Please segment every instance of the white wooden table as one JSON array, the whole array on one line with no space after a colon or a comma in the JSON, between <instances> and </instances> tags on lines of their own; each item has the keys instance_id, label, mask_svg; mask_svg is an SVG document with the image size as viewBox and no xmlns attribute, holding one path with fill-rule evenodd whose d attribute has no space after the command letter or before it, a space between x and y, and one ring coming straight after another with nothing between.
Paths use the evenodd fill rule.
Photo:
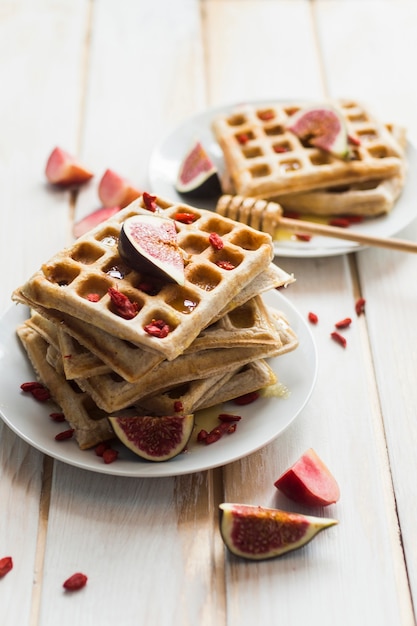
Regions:
<instances>
[{"instance_id":1,"label":"white wooden table","mask_svg":"<svg viewBox=\"0 0 417 626\"><path fill-rule=\"evenodd\" d=\"M0 424L0 557L12 555L15 568L0 581L0 623L5 626L170 625L221 625L284 624L288 626L387 626L416 624L413 605L417 598L416 485L417 402L416 255L373 248L347 255L309 259L277 258L279 264L298 278L286 295L304 317L312 309L321 317L313 331L319 357L318 381L309 403L280 438L247 458L218 469L174 478L123 478L87 472L44 456ZM417 57L417 2L410 0L122 0L0 0L0 80L1 312L10 307L10 292L61 247L71 242L72 222L98 207L96 183L88 184L74 203L70 194L51 192L44 180L45 159L56 144L81 157L99 175L110 167L146 189L149 157L154 146L187 117L211 107L250 99L352 97L365 101L384 119L406 125L410 139L417 136L417 88L414 74ZM277 476L311 446L328 464L340 484L341 500L321 513L338 518L339 524L302 549L272 561L255 563L232 558L225 551L218 532L217 506L222 500L277 506L282 502L271 487ZM353 304L358 296L366 297L366 315L354 319L345 351L329 339L329 330L337 319L354 314ZM70 595L63 593L62 582L75 571L83 571L90 578L84 591ZM399 235L417 241L417 223L412 223Z\"/></svg>"}]
</instances>

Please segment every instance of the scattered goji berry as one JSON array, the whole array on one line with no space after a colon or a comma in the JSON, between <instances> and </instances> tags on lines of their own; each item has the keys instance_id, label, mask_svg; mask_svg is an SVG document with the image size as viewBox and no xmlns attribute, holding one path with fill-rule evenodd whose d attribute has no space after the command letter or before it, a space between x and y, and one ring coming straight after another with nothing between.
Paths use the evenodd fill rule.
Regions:
<instances>
[{"instance_id":1,"label":"scattered goji berry","mask_svg":"<svg viewBox=\"0 0 417 626\"><path fill-rule=\"evenodd\" d=\"M71 576L63 583L63 587L68 591L76 591L82 589L86 584L88 579L86 575L77 572Z\"/></svg>"},{"instance_id":2,"label":"scattered goji berry","mask_svg":"<svg viewBox=\"0 0 417 626\"><path fill-rule=\"evenodd\" d=\"M54 413L50 413L49 416L53 421L58 422L64 422L66 418L65 417L64 413L60 412L52 412Z\"/></svg>"},{"instance_id":3,"label":"scattered goji berry","mask_svg":"<svg viewBox=\"0 0 417 626\"><path fill-rule=\"evenodd\" d=\"M294 211L285 211L284 214L284 216L289 218L292 219L300 219L300 215L298 212Z\"/></svg>"},{"instance_id":4,"label":"scattered goji berry","mask_svg":"<svg viewBox=\"0 0 417 626\"><path fill-rule=\"evenodd\" d=\"M144 330L150 335L159 338L164 338L170 333L170 328L168 324L162 320L152 320L151 323L144 326Z\"/></svg>"},{"instance_id":5,"label":"scattered goji berry","mask_svg":"<svg viewBox=\"0 0 417 626\"><path fill-rule=\"evenodd\" d=\"M204 429L202 429L198 432L197 437L197 441L200 442L205 441L208 435L208 431Z\"/></svg>"},{"instance_id":6,"label":"scattered goji berry","mask_svg":"<svg viewBox=\"0 0 417 626\"><path fill-rule=\"evenodd\" d=\"M241 406L249 404L253 402L258 399L260 395L259 392L255 391L243 395L234 399L234 403Z\"/></svg>"},{"instance_id":7,"label":"scattered goji berry","mask_svg":"<svg viewBox=\"0 0 417 626\"><path fill-rule=\"evenodd\" d=\"M224 243L222 239L217 233L213 232L214 233L210 233L209 238L210 243L214 249L219 250L220 250L224 247Z\"/></svg>"},{"instance_id":8,"label":"scattered goji berry","mask_svg":"<svg viewBox=\"0 0 417 626\"><path fill-rule=\"evenodd\" d=\"M274 111L270 110L265 110L267 111L259 111L257 115L262 121L268 121L274 118L276 116L275 115Z\"/></svg>"},{"instance_id":9,"label":"scattered goji berry","mask_svg":"<svg viewBox=\"0 0 417 626\"><path fill-rule=\"evenodd\" d=\"M308 320L313 324L317 324L318 322L318 315L313 312L309 312L308 315Z\"/></svg>"},{"instance_id":10,"label":"scattered goji berry","mask_svg":"<svg viewBox=\"0 0 417 626\"><path fill-rule=\"evenodd\" d=\"M94 449L96 455L100 457L102 457L105 451L109 448L109 444L106 442L101 442L101 443L97 445Z\"/></svg>"},{"instance_id":11,"label":"scattered goji berry","mask_svg":"<svg viewBox=\"0 0 417 626\"><path fill-rule=\"evenodd\" d=\"M138 288L145 293L149 295L155 295L158 293L158 289L155 284L149 281L143 281L138 284Z\"/></svg>"},{"instance_id":12,"label":"scattered goji berry","mask_svg":"<svg viewBox=\"0 0 417 626\"><path fill-rule=\"evenodd\" d=\"M174 411L177 413L179 413L183 411L184 410L184 406L182 402L180 401L175 401L174 404Z\"/></svg>"},{"instance_id":13,"label":"scattered goji berry","mask_svg":"<svg viewBox=\"0 0 417 626\"><path fill-rule=\"evenodd\" d=\"M352 319L350 318L345 318L336 323L335 326L338 329L343 329L349 327L352 322Z\"/></svg>"},{"instance_id":14,"label":"scattered goji berry","mask_svg":"<svg viewBox=\"0 0 417 626\"><path fill-rule=\"evenodd\" d=\"M42 388L43 388L43 384L37 381L33 381L29 382L21 383L20 387L22 391L27 392L32 392L33 389Z\"/></svg>"},{"instance_id":15,"label":"scattered goji berry","mask_svg":"<svg viewBox=\"0 0 417 626\"><path fill-rule=\"evenodd\" d=\"M183 212L179 212L174 215L174 220L178 221L185 224L190 224L196 221L197 217L196 215L192 213Z\"/></svg>"},{"instance_id":16,"label":"scattered goji berry","mask_svg":"<svg viewBox=\"0 0 417 626\"><path fill-rule=\"evenodd\" d=\"M222 435L222 432L217 428L215 429L214 429L208 433L203 442L207 445L214 443L220 439Z\"/></svg>"},{"instance_id":17,"label":"scattered goji berry","mask_svg":"<svg viewBox=\"0 0 417 626\"><path fill-rule=\"evenodd\" d=\"M329 225L334 226L341 228L348 228L351 222L347 219L342 217L336 217L329 220Z\"/></svg>"},{"instance_id":18,"label":"scattered goji berry","mask_svg":"<svg viewBox=\"0 0 417 626\"><path fill-rule=\"evenodd\" d=\"M359 138L355 135L348 134L348 142L353 145L358 146L362 145L361 144L361 142Z\"/></svg>"},{"instance_id":19,"label":"scattered goji berry","mask_svg":"<svg viewBox=\"0 0 417 626\"><path fill-rule=\"evenodd\" d=\"M226 260L221 261L221 260L216 262L216 265L225 270L231 270L235 269L235 265L230 262Z\"/></svg>"},{"instance_id":20,"label":"scattered goji berry","mask_svg":"<svg viewBox=\"0 0 417 626\"><path fill-rule=\"evenodd\" d=\"M297 240L308 242L311 240L312 236L308 234L302 233L295 233L295 238L296 236Z\"/></svg>"},{"instance_id":21,"label":"scattered goji berry","mask_svg":"<svg viewBox=\"0 0 417 626\"><path fill-rule=\"evenodd\" d=\"M74 433L74 429L68 429L66 430L61 432L56 435L55 438L56 441L61 441L65 440L70 439L72 438Z\"/></svg>"},{"instance_id":22,"label":"scattered goji berry","mask_svg":"<svg viewBox=\"0 0 417 626\"><path fill-rule=\"evenodd\" d=\"M236 136L238 142L243 145L247 143L249 141L249 137L246 133L242 133Z\"/></svg>"},{"instance_id":23,"label":"scattered goji berry","mask_svg":"<svg viewBox=\"0 0 417 626\"><path fill-rule=\"evenodd\" d=\"M99 294L95 293L89 293L87 296L87 300L91 302L97 302L101 299L100 298Z\"/></svg>"},{"instance_id":24,"label":"scattered goji berry","mask_svg":"<svg viewBox=\"0 0 417 626\"><path fill-rule=\"evenodd\" d=\"M348 220L350 224L354 224L363 222L364 220L364 216L360 215L346 215L348 216L344 216L344 219Z\"/></svg>"},{"instance_id":25,"label":"scattered goji berry","mask_svg":"<svg viewBox=\"0 0 417 626\"><path fill-rule=\"evenodd\" d=\"M356 313L358 316L364 313L365 312L365 308L366 300L362 297L358 299L355 304L355 309Z\"/></svg>"},{"instance_id":26,"label":"scattered goji berry","mask_svg":"<svg viewBox=\"0 0 417 626\"><path fill-rule=\"evenodd\" d=\"M241 420L241 416L233 414L222 413L218 415L218 419L223 422L236 422Z\"/></svg>"},{"instance_id":27,"label":"scattered goji berry","mask_svg":"<svg viewBox=\"0 0 417 626\"><path fill-rule=\"evenodd\" d=\"M118 456L118 451L112 448L108 448L103 452L102 456L104 463L109 464L117 460Z\"/></svg>"},{"instance_id":28,"label":"scattered goji berry","mask_svg":"<svg viewBox=\"0 0 417 626\"><path fill-rule=\"evenodd\" d=\"M277 153L284 153L288 151L288 150L285 146L281 145L274 145L273 148L274 152Z\"/></svg>"},{"instance_id":29,"label":"scattered goji berry","mask_svg":"<svg viewBox=\"0 0 417 626\"><path fill-rule=\"evenodd\" d=\"M49 400L51 397L49 390L41 383L36 381L31 382L23 383L20 387L22 391L30 393L37 401L43 402Z\"/></svg>"},{"instance_id":30,"label":"scattered goji berry","mask_svg":"<svg viewBox=\"0 0 417 626\"><path fill-rule=\"evenodd\" d=\"M347 342L346 338L339 333L335 331L330 334L330 335L332 339L338 343L344 348L346 347L347 343Z\"/></svg>"},{"instance_id":31,"label":"scattered goji berry","mask_svg":"<svg viewBox=\"0 0 417 626\"><path fill-rule=\"evenodd\" d=\"M13 567L13 562L12 557L8 556L0 559L0 578L4 577L4 576L10 572Z\"/></svg>"},{"instance_id":32,"label":"scattered goji berry","mask_svg":"<svg viewBox=\"0 0 417 626\"><path fill-rule=\"evenodd\" d=\"M132 302L126 295L114 288L110 287L108 290L108 294L114 307L116 311L122 318L127 319L133 319L137 315L139 308L138 304L136 302Z\"/></svg>"},{"instance_id":33,"label":"scattered goji berry","mask_svg":"<svg viewBox=\"0 0 417 626\"><path fill-rule=\"evenodd\" d=\"M144 192L142 198L143 196L143 201L146 209L152 212L156 212L157 208L156 200L156 196L150 194L146 192Z\"/></svg>"}]
</instances>

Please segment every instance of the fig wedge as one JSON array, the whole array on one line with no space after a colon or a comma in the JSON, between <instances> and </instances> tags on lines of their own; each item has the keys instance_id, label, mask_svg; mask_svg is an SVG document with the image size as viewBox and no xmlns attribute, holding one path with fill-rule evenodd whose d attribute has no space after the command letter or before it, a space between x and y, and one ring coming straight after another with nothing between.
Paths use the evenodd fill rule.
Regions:
<instances>
[{"instance_id":1,"label":"fig wedge","mask_svg":"<svg viewBox=\"0 0 417 626\"><path fill-rule=\"evenodd\" d=\"M142 273L183 285L185 281L184 274L184 262L181 250L178 245L176 228L173 220L150 213L149 215L135 215L123 221L119 239L118 248L121 258L131 267Z\"/></svg>"},{"instance_id":2,"label":"fig wedge","mask_svg":"<svg viewBox=\"0 0 417 626\"><path fill-rule=\"evenodd\" d=\"M72 155L58 147L56 147L51 153L47 161L45 169L45 174L49 183L63 187L77 187L85 183L93 177L93 173L83 165Z\"/></svg>"},{"instance_id":3,"label":"fig wedge","mask_svg":"<svg viewBox=\"0 0 417 626\"><path fill-rule=\"evenodd\" d=\"M221 187L217 169L204 148L201 142L197 141L191 148L185 156L180 166L176 184L176 188L179 193L192 197L209 198L221 195Z\"/></svg>"},{"instance_id":4,"label":"fig wedge","mask_svg":"<svg viewBox=\"0 0 417 626\"><path fill-rule=\"evenodd\" d=\"M341 113L336 109L330 106L324 105L321 106L308 108L300 110L290 117L287 124L287 128L302 140L306 142L310 145L321 149L339 158L345 158L349 152L348 136L345 121Z\"/></svg>"},{"instance_id":5,"label":"fig wedge","mask_svg":"<svg viewBox=\"0 0 417 626\"><path fill-rule=\"evenodd\" d=\"M286 471L276 480L274 484L276 488L283 492L287 497L296 502L309 506L326 506L337 502L340 497L340 492L338 484L331 472L313 449L310 448Z\"/></svg>"},{"instance_id":6,"label":"fig wedge","mask_svg":"<svg viewBox=\"0 0 417 626\"><path fill-rule=\"evenodd\" d=\"M251 505L232 503L224 503L219 505L220 513L220 532L223 540L228 550L237 556L252 560L261 560L274 558L304 546L310 541L321 531L338 523L336 519L314 517L280 510Z\"/></svg>"},{"instance_id":7,"label":"fig wedge","mask_svg":"<svg viewBox=\"0 0 417 626\"><path fill-rule=\"evenodd\" d=\"M119 206L115 206L111 207L102 207L90 213L86 216L74 224L73 229L73 234L75 238L77 238L84 234L100 223L112 216L121 210Z\"/></svg>"},{"instance_id":8,"label":"fig wedge","mask_svg":"<svg viewBox=\"0 0 417 626\"><path fill-rule=\"evenodd\" d=\"M151 461L158 462L166 461L180 454L187 445L194 426L194 415L190 414L155 417L156 416L134 416L129 415L111 416L109 420L118 439L128 448L141 458Z\"/></svg>"},{"instance_id":9,"label":"fig wedge","mask_svg":"<svg viewBox=\"0 0 417 626\"><path fill-rule=\"evenodd\" d=\"M129 181L112 170L111 169L107 169L100 180L98 188L98 195L103 207L108 207L117 206L123 208L132 202L141 195L142 192Z\"/></svg>"}]
</instances>

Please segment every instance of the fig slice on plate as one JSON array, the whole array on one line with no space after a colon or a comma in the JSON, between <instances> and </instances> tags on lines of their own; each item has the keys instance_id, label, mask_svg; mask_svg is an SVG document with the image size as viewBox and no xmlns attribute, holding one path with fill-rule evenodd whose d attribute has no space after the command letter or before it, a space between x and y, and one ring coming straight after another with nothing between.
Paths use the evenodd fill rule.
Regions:
<instances>
[{"instance_id":1,"label":"fig slice on plate","mask_svg":"<svg viewBox=\"0 0 417 626\"><path fill-rule=\"evenodd\" d=\"M299 503L310 506L325 506L337 502L340 496L339 486L330 471L314 450L310 448L286 471L273 484L289 498Z\"/></svg>"},{"instance_id":2,"label":"fig slice on plate","mask_svg":"<svg viewBox=\"0 0 417 626\"><path fill-rule=\"evenodd\" d=\"M310 541L322 530L338 523L336 519L316 517L274 509L251 505L232 503L224 503L219 505L220 511L220 530L222 538L227 548L235 555L252 560L270 559L301 547Z\"/></svg>"},{"instance_id":3,"label":"fig slice on plate","mask_svg":"<svg viewBox=\"0 0 417 626\"><path fill-rule=\"evenodd\" d=\"M339 158L345 158L349 152L349 148L348 135L345 121L341 113L335 108L328 105L320 106L302 109L298 111L290 117L287 123L287 128L302 140L313 146L321 149Z\"/></svg>"},{"instance_id":4,"label":"fig slice on plate","mask_svg":"<svg viewBox=\"0 0 417 626\"><path fill-rule=\"evenodd\" d=\"M129 415L114 416L108 417L118 439L128 448L141 458L152 461L159 462L166 461L180 454L185 448L191 435L194 424L194 414L155 417L155 416L137 416Z\"/></svg>"},{"instance_id":5,"label":"fig slice on plate","mask_svg":"<svg viewBox=\"0 0 417 626\"><path fill-rule=\"evenodd\" d=\"M203 198L208 198L217 196L221 194L221 187L217 169L204 148L201 142L197 141L186 154L180 166L176 183L176 188L179 193L186 195Z\"/></svg>"},{"instance_id":6,"label":"fig slice on plate","mask_svg":"<svg viewBox=\"0 0 417 626\"><path fill-rule=\"evenodd\" d=\"M123 208L132 202L141 195L142 192L129 181L112 170L108 168L104 173L99 183L98 190L98 195L104 207L118 206Z\"/></svg>"},{"instance_id":7,"label":"fig slice on plate","mask_svg":"<svg viewBox=\"0 0 417 626\"><path fill-rule=\"evenodd\" d=\"M184 272L184 262L182 252L178 245L177 238L177 233L174 220L153 214L147 215L135 215L128 218L123 222L120 234L118 246L119 253L122 258L129 266L138 271L171 282L175 282L181 285L185 283Z\"/></svg>"},{"instance_id":8,"label":"fig slice on plate","mask_svg":"<svg viewBox=\"0 0 417 626\"><path fill-rule=\"evenodd\" d=\"M93 173L80 163L77 158L57 146L51 153L46 163L45 172L46 177L49 183L62 187L77 187L85 183L93 177Z\"/></svg>"}]
</instances>

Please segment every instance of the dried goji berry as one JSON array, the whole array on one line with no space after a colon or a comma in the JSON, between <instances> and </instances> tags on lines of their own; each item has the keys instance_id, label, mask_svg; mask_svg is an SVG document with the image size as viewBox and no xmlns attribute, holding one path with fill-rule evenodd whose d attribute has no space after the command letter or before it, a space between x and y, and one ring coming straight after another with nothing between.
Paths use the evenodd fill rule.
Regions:
<instances>
[{"instance_id":1,"label":"dried goji berry","mask_svg":"<svg viewBox=\"0 0 417 626\"><path fill-rule=\"evenodd\" d=\"M11 571L13 567L13 562L12 557L8 556L0 559L0 578L1 578Z\"/></svg>"},{"instance_id":2,"label":"dried goji berry","mask_svg":"<svg viewBox=\"0 0 417 626\"><path fill-rule=\"evenodd\" d=\"M22 391L31 393L33 397L37 400L41 402L48 400L51 396L49 391L42 383L35 381L31 382L23 383L20 387Z\"/></svg>"},{"instance_id":3,"label":"dried goji berry","mask_svg":"<svg viewBox=\"0 0 417 626\"><path fill-rule=\"evenodd\" d=\"M87 296L87 300L91 302L97 302L101 299L100 298L99 294L95 293L89 293Z\"/></svg>"},{"instance_id":4,"label":"dried goji berry","mask_svg":"<svg viewBox=\"0 0 417 626\"><path fill-rule=\"evenodd\" d=\"M346 338L339 333L335 331L330 334L330 335L332 339L338 343L344 348L346 347L347 343L347 342Z\"/></svg>"},{"instance_id":5,"label":"dried goji berry","mask_svg":"<svg viewBox=\"0 0 417 626\"><path fill-rule=\"evenodd\" d=\"M273 148L274 152L277 153L284 153L288 151L288 150L285 146L281 145L274 145Z\"/></svg>"},{"instance_id":6,"label":"dried goji berry","mask_svg":"<svg viewBox=\"0 0 417 626\"><path fill-rule=\"evenodd\" d=\"M200 442L205 441L206 437L207 439L208 434L207 430L203 429L202 429L198 432L197 437L197 441Z\"/></svg>"},{"instance_id":7,"label":"dried goji berry","mask_svg":"<svg viewBox=\"0 0 417 626\"><path fill-rule=\"evenodd\" d=\"M249 141L249 137L246 133L242 133L238 135L236 137L239 143L243 145L247 143Z\"/></svg>"},{"instance_id":8,"label":"dried goji berry","mask_svg":"<svg viewBox=\"0 0 417 626\"><path fill-rule=\"evenodd\" d=\"M104 463L109 464L117 460L118 456L118 451L112 448L106 448L108 449L104 450L103 455L102 455Z\"/></svg>"},{"instance_id":9,"label":"dried goji berry","mask_svg":"<svg viewBox=\"0 0 417 626\"><path fill-rule=\"evenodd\" d=\"M267 111L261 111L257 114L260 120L261 119L263 121L267 121L272 119L276 116L275 115L274 111L270 110L265 110Z\"/></svg>"},{"instance_id":10,"label":"dried goji berry","mask_svg":"<svg viewBox=\"0 0 417 626\"><path fill-rule=\"evenodd\" d=\"M175 401L174 404L174 411L178 413L183 411L184 410L184 406L182 402L180 401Z\"/></svg>"},{"instance_id":11,"label":"dried goji berry","mask_svg":"<svg viewBox=\"0 0 417 626\"><path fill-rule=\"evenodd\" d=\"M43 384L37 381L33 381L29 382L21 383L20 387L22 391L26 392L30 392L34 389L39 388L43 388Z\"/></svg>"},{"instance_id":12,"label":"dried goji berry","mask_svg":"<svg viewBox=\"0 0 417 626\"><path fill-rule=\"evenodd\" d=\"M360 215L347 215L349 216L345 216L345 219L349 221L350 224L355 224L360 223L364 221L364 216Z\"/></svg>"},{"instance_id":13,"label":"dried goji berry","mask_svg":"<svg viewBox=\"0 0 417 626\"><path fill-rule=\"evenodd\" d=\"M210 233L209 238L210 243L214 249L219 250L220 250L224 247L224 243L222 239L217 233L213 232L214 233Z\"/></svg>"},{"instance_id":14,"label":"dried goji berry","mask_svg":"<svg viewBox=\"0 0 417 626\"><path fill-rule=\"evenodd\" d=\"M142 281L137 285L140 290L149 295L156 295L158 292L158 288L152 282L148 281Z\"/></svg>"},{"instance_id":15,"label":"dried goji berry","mask_svg":"<svg viewBox=\"0 0 417 626\"><path fill-rule=\"evenodd\" d=\"M122 318L127 319L133 319L137 315L139 308L138 304L136 302L132 302L126 295L114 288L111 287L107 290L112 303L116 311Z\"/></svg>"},{"instance_id":16,"label":"dried goji berry","mask_svg":"<svg viewBox=\"0 0 417 626\"><path fill-rule=\"evenodd\" d=\"M349 327L352 322L352 319L350 318L344 318L335 324L335 327L338 329L343 329Z\"/></svg>"},{"instance_id":17,"label":"dried goji berry","mask_svg":"<svg viewBox=\"0 0 417 626\"><path fill-rule=\"evenodd\" d=\"M86 575L77 572L71 576L63 583L63 587L68 591L76 591L82 589L86 584L88 579Z\"/></svg>"},{"instance_id":18,"label":"dried goji berry","mask_svg":"<svg viewBox=\"0 0 417 626\"><path fill-rule=\"evenodd\" d=\"M72 438L74 433L74 429L68 429L66 430L61 432L56 435L55 438L56 441L61 441L66 440Z\"/></svg>"},{"instance_id":19,"label":"dried goji berry","mask_svg":"<svg viewBox=\"0 0 417 626\"><path fill-rule=\"evenodd\" d=\"M336 217L329 220L329 225L334 226L341 228L348 228L351 222L347 219L342 217Z\"/></svg>"},{"instance_id":20,"label":"dried goji berry","mask_svg":"<svg viewBox=\"0 0 417 626\"><path fill-rule=\"evenodd\" d=\"M216 265L225 270L231 270L235 269L235 265L230 262L226 260L221 260L216 262Z\"/></svg>"},{"instance_id":21,"label":"dried goji berry","mask_svg":"<svg viewBox=\"0 0 417 626\"><path fill-rule=\"evenodd\" d=\"M365 312L365 306L366 300L362 297L358 299L357 300L355 304L355 309L356 313L358 316Z\"/></svg>"},{"instance_id":22,"label":"dried goji berry","mask_svg":"<svg viewBox=\"0 0 417 626\"><path fill-rule=\"evenodd\" d=\"M259 392L255 391L243 395L234 399L234 403L241 406L249 404L253 402L258 399L260 395Z\"/></svg>"},{"instance_id":23,"label":"dried goji berry","mask_svg":"<svg viewBox=\"0 0 417 626\"><path fill-rule=\"evenodd\" d=\"M296 239L301 241L308 242L311 240L312 236L308 234L304 233L295 233L295 235Z\"/></svg>"},{"instance_id":24,"label":"dried goji berry","mask_svg":"<svg viewBox=\"0 0 417 626\"><path fill-rule=\"evenodd\" d=\"M317 324L318 322L318 317L315 313L311 312L309 312L308 315L308 320L313 324Z\"/></svg>"},{"instance_id":25,"label":"dried goji berry","mask_svg":"<svg viewBox=\"0 0 417 626\"><path fill-rule=\"evenodd\" d=\"M146 192L144 192L142 198L143 196L143 201L146 209L154 213L157 209L156 198L157 197Z\"/></svg>"},{"instance_id":26,"label":"dried goji berry","mask_svg":"<svg viewBox=\"0 0 417 626\"><path fill-rule=\"evenodd\" d=\"M362 145L361 144L361 142L359 138L355 135L348 134L348 142L353 145L358 146Z\"/></svg>"},{"instance_id":27,"label":"dried goji berry","mask_svg":"<svg viewBox=\"0 0 417 626\"><path fill-rule=\"evenodd\" d=\"M190 224L196 221L197 217L196 215L192 213L183 212L179 212L174 215L174 220L178 221L185 224Z\"/></svg>"},{"instance_id":28,"label":"dried goji berry","mask_svg":"<svg viewBox=\"0 0 417 626\"><path fill-rule=\"evenodd\" d=\"M152 322L144 327L145 332L146 332L152 336L159 338L164 338L170 333L170 328L168 324L162 320L152 320Z\"/></svg>"},{"instance_id":29,"label":"dried goji berry","mask_svg":"<svg viewBox=\"0 0 417 626\"><path fill-rule=\"evenodd\" d=\"M222 413L218 415L218 419L223 422L236 422L241 420L241 416L232 414Z\"/></svg>"},{"instance_id":30,"label":"dried goji berry","mask_svg":"<svg viewBox=\"0 0 417 626\"><path fill-rule=\"evenodd\" d=\"M100 457L102 457L106 449L107 450L109 448L109 444L106 442L101 442L101 443L97 445L94 449L96 455Z\"/></svg>"},{"instance_id":31,"label":"dried goji berry","mask_svg":"<svg viewBox=\"0 0 417 626\"><path fill-rule=\"evenodd\" d=\"M52 412L54 413L50 413L49 416L53 421L58 422L64 422L66 418L65 417L64 413L60 412Z\"/></svg>"}]
</instances>

